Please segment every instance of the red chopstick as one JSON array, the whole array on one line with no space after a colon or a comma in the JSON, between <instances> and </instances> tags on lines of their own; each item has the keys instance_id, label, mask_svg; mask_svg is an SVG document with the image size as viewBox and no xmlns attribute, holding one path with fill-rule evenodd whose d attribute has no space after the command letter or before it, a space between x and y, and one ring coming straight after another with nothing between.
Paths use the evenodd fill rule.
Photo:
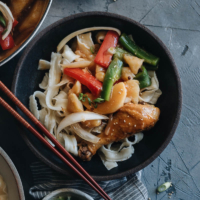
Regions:
<instances>
[{"instance_id":1,"label":"red chopstick","mask_svg":"<svg viewBox=\"0 0 200 200\"><path fill-rule=\"evenodd\" d=\"M0 80L0 88L15 104L17 106L28 116L35 125L43 131L43 132L59 150L61 150L64 155L77 167L77 169L57 150L48 142L44 139L40 133L39 133L24 119L11 107L0 97L0 104L4 106L15 118L19 121L49 148L61 159L70 167L85 181L97 192L105 199L107 200L111 200L111 199L108 195L98 184L82 167L73 157L70 153L65 150L65 149L53 136L35 117L15 96Z\"/></svg>"}]
</instances>

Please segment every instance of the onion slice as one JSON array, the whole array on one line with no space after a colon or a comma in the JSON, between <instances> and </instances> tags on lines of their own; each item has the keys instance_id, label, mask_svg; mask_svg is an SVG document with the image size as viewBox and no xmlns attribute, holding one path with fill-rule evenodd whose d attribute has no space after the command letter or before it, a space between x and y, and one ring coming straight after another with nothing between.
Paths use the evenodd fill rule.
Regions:
<instances>
[{"instance_id":1,"label":"onion slice","mask_svg":"<svg viewBox=\"0 0 200 200\"><path fill-rule=\"evenodd\" d=\"M81 34L92 31L101 30L111 30L115 31L120 35L121 35L121 31L118 29L111 27L91 27L83 29L82 29L74 32L65 37L58 45L57 48L57 52L61 52L60 51L65 45L68 41L80 34Z\"/></svg>"},{"instance_id":2,"label":"onion slice","mask_svg":"<svg viewBox=\"0 0 200 200\"><path fill-rule=\"evenodd\" d=\"M2 39L3 40L8 36L12 29L14 19L12 14L8 6L2 2L0 0L0 10L5 18L6 18L7 23L6 32L3 34Z\"/></svg>"},{"instance_id":3,"label":"onion slice","mask_svg":"<svg viewBox=\"0 0 200 200\"><path fill-rule=\"evenodd\" d=\"M58 126L57 130L57 134L58 133L65 128L70 125L80 122L88 120L106 119L108 119L108 117L106 116L95 113L93 112L85 111L83 112L73 113L67 116L62 120Z\"/></svg>"},{"instance_id":4,"label":"onion slice","mask_svg":"<svg viewBox=\"0 0 200 200\"><path fill-rule=\"evenodd\" d=\"M73 124L71 127L72 130L81 138L92 143L97 143L100 139L100 138L96 136L85 130L77 123L78 124Z\"/></svg>"}]
</instances>

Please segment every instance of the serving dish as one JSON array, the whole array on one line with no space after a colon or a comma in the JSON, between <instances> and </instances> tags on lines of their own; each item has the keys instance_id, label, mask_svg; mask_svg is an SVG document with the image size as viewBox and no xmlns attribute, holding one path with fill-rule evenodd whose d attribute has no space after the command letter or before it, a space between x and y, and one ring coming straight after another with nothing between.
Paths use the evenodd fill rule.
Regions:
<instances>
[{"instance_id":1,"label":"serving dish","mask_svg":"<svg viewBox=\"0 0 200 200\"><path fill-rule=\"evenodd\" d=\"M2 1L5 3L9 6L13 15L18 21L19 22L14 31L13 38L14 36L15 46L11 49L3 51L1 49L0 54L0 66L4 65L7 62L20 52L31 40L35 35L39 29L43 22L50 8L51 4L53 0L48 0L40 1L42 0L32 1L33 0L26 1L16 0L14 1L11 0L7 1ZM18 13L23 6L24 4L24 7L21 13Z\"/></svg>"},{"instance_id":2,"label":"serving dish","mask_svg":"<svg viewBox=\"0 0 200 200\"><path fill-rule=\"evenodd\" d=\"M21 182L18 172L13 163L9 157L1 147L0 148L0 175L2 175L7 187L8 193L8 200L14 200L12 199L19 200L25 200L22 183Z\"/></svg>"},{"instance_id":3,"label":"serving dish","mask_svg":"<svg viewBox=\"0 0 200 200\"><path fill-rule=\"evenodd\" d=\"M56 51L57 44L68 34L84 28L96 26L109 26L117 28L126 33L132 34L137 44L153 54L157 55L161 60L159 68L157 71L158 80L160 81L160 88L163 93L156 106L160 108L161 112L160 120L159 121L154 128L147 132L142 142L135 146L135 154L128 160L122 163L119 163L118 167L109 171L106 170L98 157L94 157L91 162L84 162L78 159L79 163L97 180L108 180L122 177L132 173L136 172L145 167L149 164L163 151L170 141L177 127L181 111L182 99L180 79L174 62L172 57L167 49L160 39L145 27L133 20L115 14L100 12L90 12L75 15L62 19L43 30L30 44L21 58L16 69L12 90L17 97L21 100L23 104L29 107L29 97L34 91L38 89L38 83L40 83L43 77L45 72L38 71L37 68L39 59L50 60L51 51ZM46 149L29 133L20 127L22 136L28 145L41 160L56 170L62 173L74 176L74 173L67 168L60 160L55 157ZM21 115L22 113L18 110Z\"/></svg>"},{"instance_id":4,"label":"serving dish","mask_svg":"<svg viewBox=\"0 0 200 200\"><path fill-rule=\"evenodd\" d=\"M67 188L68 189L63 188L65 189L59 189L52 192L46 196L43 200L54 200L56 198L61 197L59 196L66 197L70 196L72 200L74 199L79 200L93 200L93 198L87 194L79 190L75 189Z\"/></svg>"}]
</instances>

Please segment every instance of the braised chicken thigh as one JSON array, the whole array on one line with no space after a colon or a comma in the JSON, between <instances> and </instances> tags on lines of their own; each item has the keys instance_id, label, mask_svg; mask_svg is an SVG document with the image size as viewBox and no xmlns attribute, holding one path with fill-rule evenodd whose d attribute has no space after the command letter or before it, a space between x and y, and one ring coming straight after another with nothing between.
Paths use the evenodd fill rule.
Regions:
<instances>
[{"instance_id":1,"label":"braised chicken thigh","mask_svg":"<svg viewBox=\"0 0 200 200\"><path fill-rule=\"evenodd\" d=\"M158 120L159 118L160 112L159 108L156 107L152 105L146 104L145 105L139 104L128 103L123 106L115 115L114 113L113 119L110 123L109 122L105 131L98 135L99 139L100 138L99 142L95 144L88 142L84 141L80 144L79 151L79 157L85 161L89 161L99 148L103 145L104 145L108 144L112 142L116 142L133 135L136 133L152 128Z\"/></svg>"}]
</instances>

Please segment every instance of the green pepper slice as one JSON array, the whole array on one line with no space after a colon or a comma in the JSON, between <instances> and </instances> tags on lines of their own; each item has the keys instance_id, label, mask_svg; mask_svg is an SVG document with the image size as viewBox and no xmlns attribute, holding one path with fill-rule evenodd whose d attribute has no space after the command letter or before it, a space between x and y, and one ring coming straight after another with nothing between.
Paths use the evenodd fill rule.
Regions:
<instances>
[{"instance_id":1,"label":"green pepper slice","mask_svg":"<svg viewBox=\"0 0 200 200\"><path fill-rule=\"evenodd\" d=\"M158 65L155 66L147 64L146 62L144 65L147 70L157 71L156 70L158 69Z\"/></svg>"},{"instance_id":2,"label":"green pepper slice","mask_svg":"<svg viewBox=\"0 0 200 200\"><path fill-rule=\"evenodd\" d=\"M140 84L139 83L140 89L147 87L151 85L151 81L147 71L145 67L143 65L141 68L142 71L137 74L134 79L138 80Z\"/></svg>"},{"instance_id":3,"label":"green pepper slice","mask_svg":"<svg viewBox=\"0 0 200 200\"><path fill-rule=\"evenodd\" d=\"M115 53L113 57L114 59L117 58L120 60L122 60L124 63L123 55L126 54L131 54L125 50L118 47L115 48Z\"/></svg>"},{"instance_id":4,"label":"green pepper slice","mask_svg":"<svg viewBox=\"0 0 200 200\"><path fill-rule=\"evenodd\" d=\"M120 79L121 75L122 67L123 67L123 63L120 59L116 58L114 58L112 62L110 64L106 72L105 77L103 83L103 88L101 94L101 98L106 99L104 100L109 101L110 97L111 90L113 85L116 81Z\"/></svg>"},{"instance_id":5,"label":"green pepper slice","mask_svg":"<svg viewBox=\"0 0 200 200\"><path fill-rule=\"evenodd\" d=\"M124 62L123 56L125 55L123 54L134 55L121 48L117 47L115 49L115 55L114 53L113 58L117 58L123 61ZM158 69L158 65L154 66L146 63L144 65L147 70L151 70L154 71Z\"/></svg>"},{"instance_id":6,"label":"green pepper slice","mask_svg":"<svg viewBox=\"0 0 200 200\"><path fill-rule=\"evenodd\" d=\"M6 22L3 16L2 12L0 12L0 22L5 28L6 26Z\"/></svg>"},{"instance_id":7,"label":"green pepper slice","mask_svg":"<svg viewBox=\"0 0 200 200\"><path fill-rule=\"evenodd\" d=\"M124 32L120 37L119 40L122 46L128 51L134 55L142 59L144 59L144 63L145 62L151 65L156 66L158 65L159 59L159 58L145 51L134 43Z\"/></svg>"}]
</instances>

